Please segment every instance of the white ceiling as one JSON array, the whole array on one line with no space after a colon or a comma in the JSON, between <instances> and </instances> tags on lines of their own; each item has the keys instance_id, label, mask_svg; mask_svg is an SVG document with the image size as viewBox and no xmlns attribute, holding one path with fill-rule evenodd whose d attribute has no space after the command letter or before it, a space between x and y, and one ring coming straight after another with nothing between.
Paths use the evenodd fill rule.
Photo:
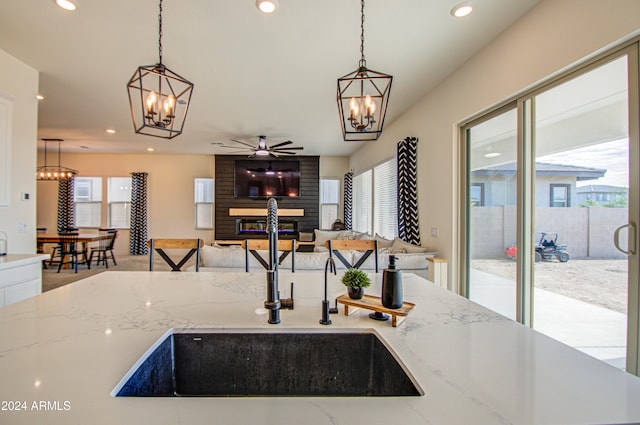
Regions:
<instances>
[{"instance_id":1,"label":"white ceiling","mask_svg":"<svg viewBox=\"0 0 640 425\"><path fill-rule=\"evenodd\" d=\"M222 153L211 142L227 142L232 138L258 142L254 136L265 134L271 143L288 139L305 147L304 155L349 155L360 146L360 142L342 142L335 96L336 79L356 69L359 61L360 3L356 0L279 0L280 8L270 16L257 11L254 0L166 0L163 4L163 64L194 83L195 87L184 133L171 141L133 133L126 84L138 66L155 64L158 60L158 0L77 0L78 10L70 13L57 7L53 0L1 0L0 5L0 48L40 71L40 93L46 97L39 105L38 138L64 138L63 151L135 153L152 146L160 153ZM450 9L463 0L367 0L365 7L365 52L368 68L394 76L385 126L394 120L481 48L536 4L537 0L474 0L474 14L460 20L450 16ZM117 134L106 134L105 128L116 128Z\"/></svg>"}]
</instances>

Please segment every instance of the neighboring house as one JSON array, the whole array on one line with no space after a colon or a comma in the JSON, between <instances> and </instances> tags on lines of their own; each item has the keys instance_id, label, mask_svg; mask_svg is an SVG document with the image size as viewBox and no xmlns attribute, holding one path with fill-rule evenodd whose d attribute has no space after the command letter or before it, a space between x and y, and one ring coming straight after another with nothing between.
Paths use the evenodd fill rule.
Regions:
<instances>
[{"instance_id":1,"label":"neighboring house","mask_svg":"<svg viewBox=\"0 0 640 425\"><path fill-rule=\"evenodd\" d=\"M587 185L576 188L576 205L607 206L618 206L627 205L628 201L628 188L619 186L601 185Z\"/></svg>"},{"instance_id":2,"label":"neighboring house","mask_svg":"<svg viewBox=\"0 0 640 425\"><path fill-rule=\"evenodd\" d=\"M557 164L536 163L536 207L569 207L581 205L577 196L576 181L594 180L604 176L607 170L603 169ZM471 191L472 206L493 206L516 205L516 181L517 175L516 164L513 162L495 166L472 171Z\"/></svg>"}]
</instances>

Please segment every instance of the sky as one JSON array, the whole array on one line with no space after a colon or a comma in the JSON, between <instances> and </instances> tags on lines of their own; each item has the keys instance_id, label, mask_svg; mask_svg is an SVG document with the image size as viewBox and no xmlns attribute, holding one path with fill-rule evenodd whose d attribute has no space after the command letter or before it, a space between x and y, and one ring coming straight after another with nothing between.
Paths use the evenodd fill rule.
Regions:
<instances>
[{"instance_id":1,"label":"sky","mask_svg":"<svg viewBox=\"0 0 640 425\"><path fill-rule=\"evenodd\" d=\"M607 185L625 187L629 187L628 143L628 139L623 139L582 148L555 154L544 156L537 158L538 162L579 166L606 169L605 176L596 180L577 181L577 187L596 184L599 185Z\"/></svg>"}]
</instances>

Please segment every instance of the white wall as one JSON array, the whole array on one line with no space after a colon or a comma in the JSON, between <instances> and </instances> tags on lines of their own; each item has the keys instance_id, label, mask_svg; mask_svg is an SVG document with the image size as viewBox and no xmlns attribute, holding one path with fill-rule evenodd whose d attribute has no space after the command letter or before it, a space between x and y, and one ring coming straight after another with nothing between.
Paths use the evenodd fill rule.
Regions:
<instances>
[{"instance_id":1,"label":"white wall","mask_svg":"<svg viewBox=\"0 0 640 425\"><path fill-rule=\"evenodd\" d=\"M164 155L155 153L135 154L76 154L62 153L61 164L79 171L79 177L102 177L102 185L103 200L106 200L108 177L129 177L131 172L148 172L148 225L149 237L162 238L202 238L207 244L213 240L213 230L195 230L194 178L213 178L215 165L213 155ZM38 186L38 196L37 217L38 227L46 227L48 231L55 233L57 228L57 205L58 181L39 181ZM129 229L121 229L116 242L116 254L124 254L129 252ZM102 203L102 227L107 227L107 202Z\"/></svg>"},{"instance_id":2,"label":"white wall","mask_svg":"<svg viewBox=\"0 0 640 425\"><path fill-rule=\"evenodd\" d=\"M12 139L11 147L10 198L10 205L6 207L0 207L0 229L8 235L8 252L12 254L21 253L35 253L36 224L36 186L35 177L37 150L37 103L36 96L38 92L39 76L37 71L6 53L0 49L0 92L13 100ZM30 194L30 200L20 200L20 193L26 193ZM27 227L21 231L17 230L23 225Z\"/></svg>"},{"instance_id":3,"label":"white wall","mask_svg":"<svg viewBox=\"0 0 640 425\"><path fill-rule=\"evenodd\" d=\"M418 148L419 207L422 243L449 260L449 288L457 288L454 274L457 264L454 254L457 248L457 182L458 168L457 125L469 117L509 98L540 81L637 32L640 27L640 0L542 0L537 6L494 40L393 123L386 124L384 133L379 141L367 144L350 157L350 166L356 171L366 168L394 154L396 142L408 136L416 136L420 140ZM429 231L433 226L439 229L440 238L432 238Z\"/></svg>"}]
</instances>

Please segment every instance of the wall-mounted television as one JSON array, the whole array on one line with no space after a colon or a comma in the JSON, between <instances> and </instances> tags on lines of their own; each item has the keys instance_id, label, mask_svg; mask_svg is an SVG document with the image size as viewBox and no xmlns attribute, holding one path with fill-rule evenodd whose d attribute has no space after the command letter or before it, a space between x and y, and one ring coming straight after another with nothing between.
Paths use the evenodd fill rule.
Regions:
<instances>
[{"instance_id":1,"label":"wall-mounted television","mask_svg":"<svg viewBox=\"0 0 640 425\"><path fill-rule=\"evenodd\" d=\"M235 174L234 195L236 197L265 198L272 197L296 197L300 196L300 162L297 160L235 160L235 165L234 170Z\"/></svg>"}]
</instances>

